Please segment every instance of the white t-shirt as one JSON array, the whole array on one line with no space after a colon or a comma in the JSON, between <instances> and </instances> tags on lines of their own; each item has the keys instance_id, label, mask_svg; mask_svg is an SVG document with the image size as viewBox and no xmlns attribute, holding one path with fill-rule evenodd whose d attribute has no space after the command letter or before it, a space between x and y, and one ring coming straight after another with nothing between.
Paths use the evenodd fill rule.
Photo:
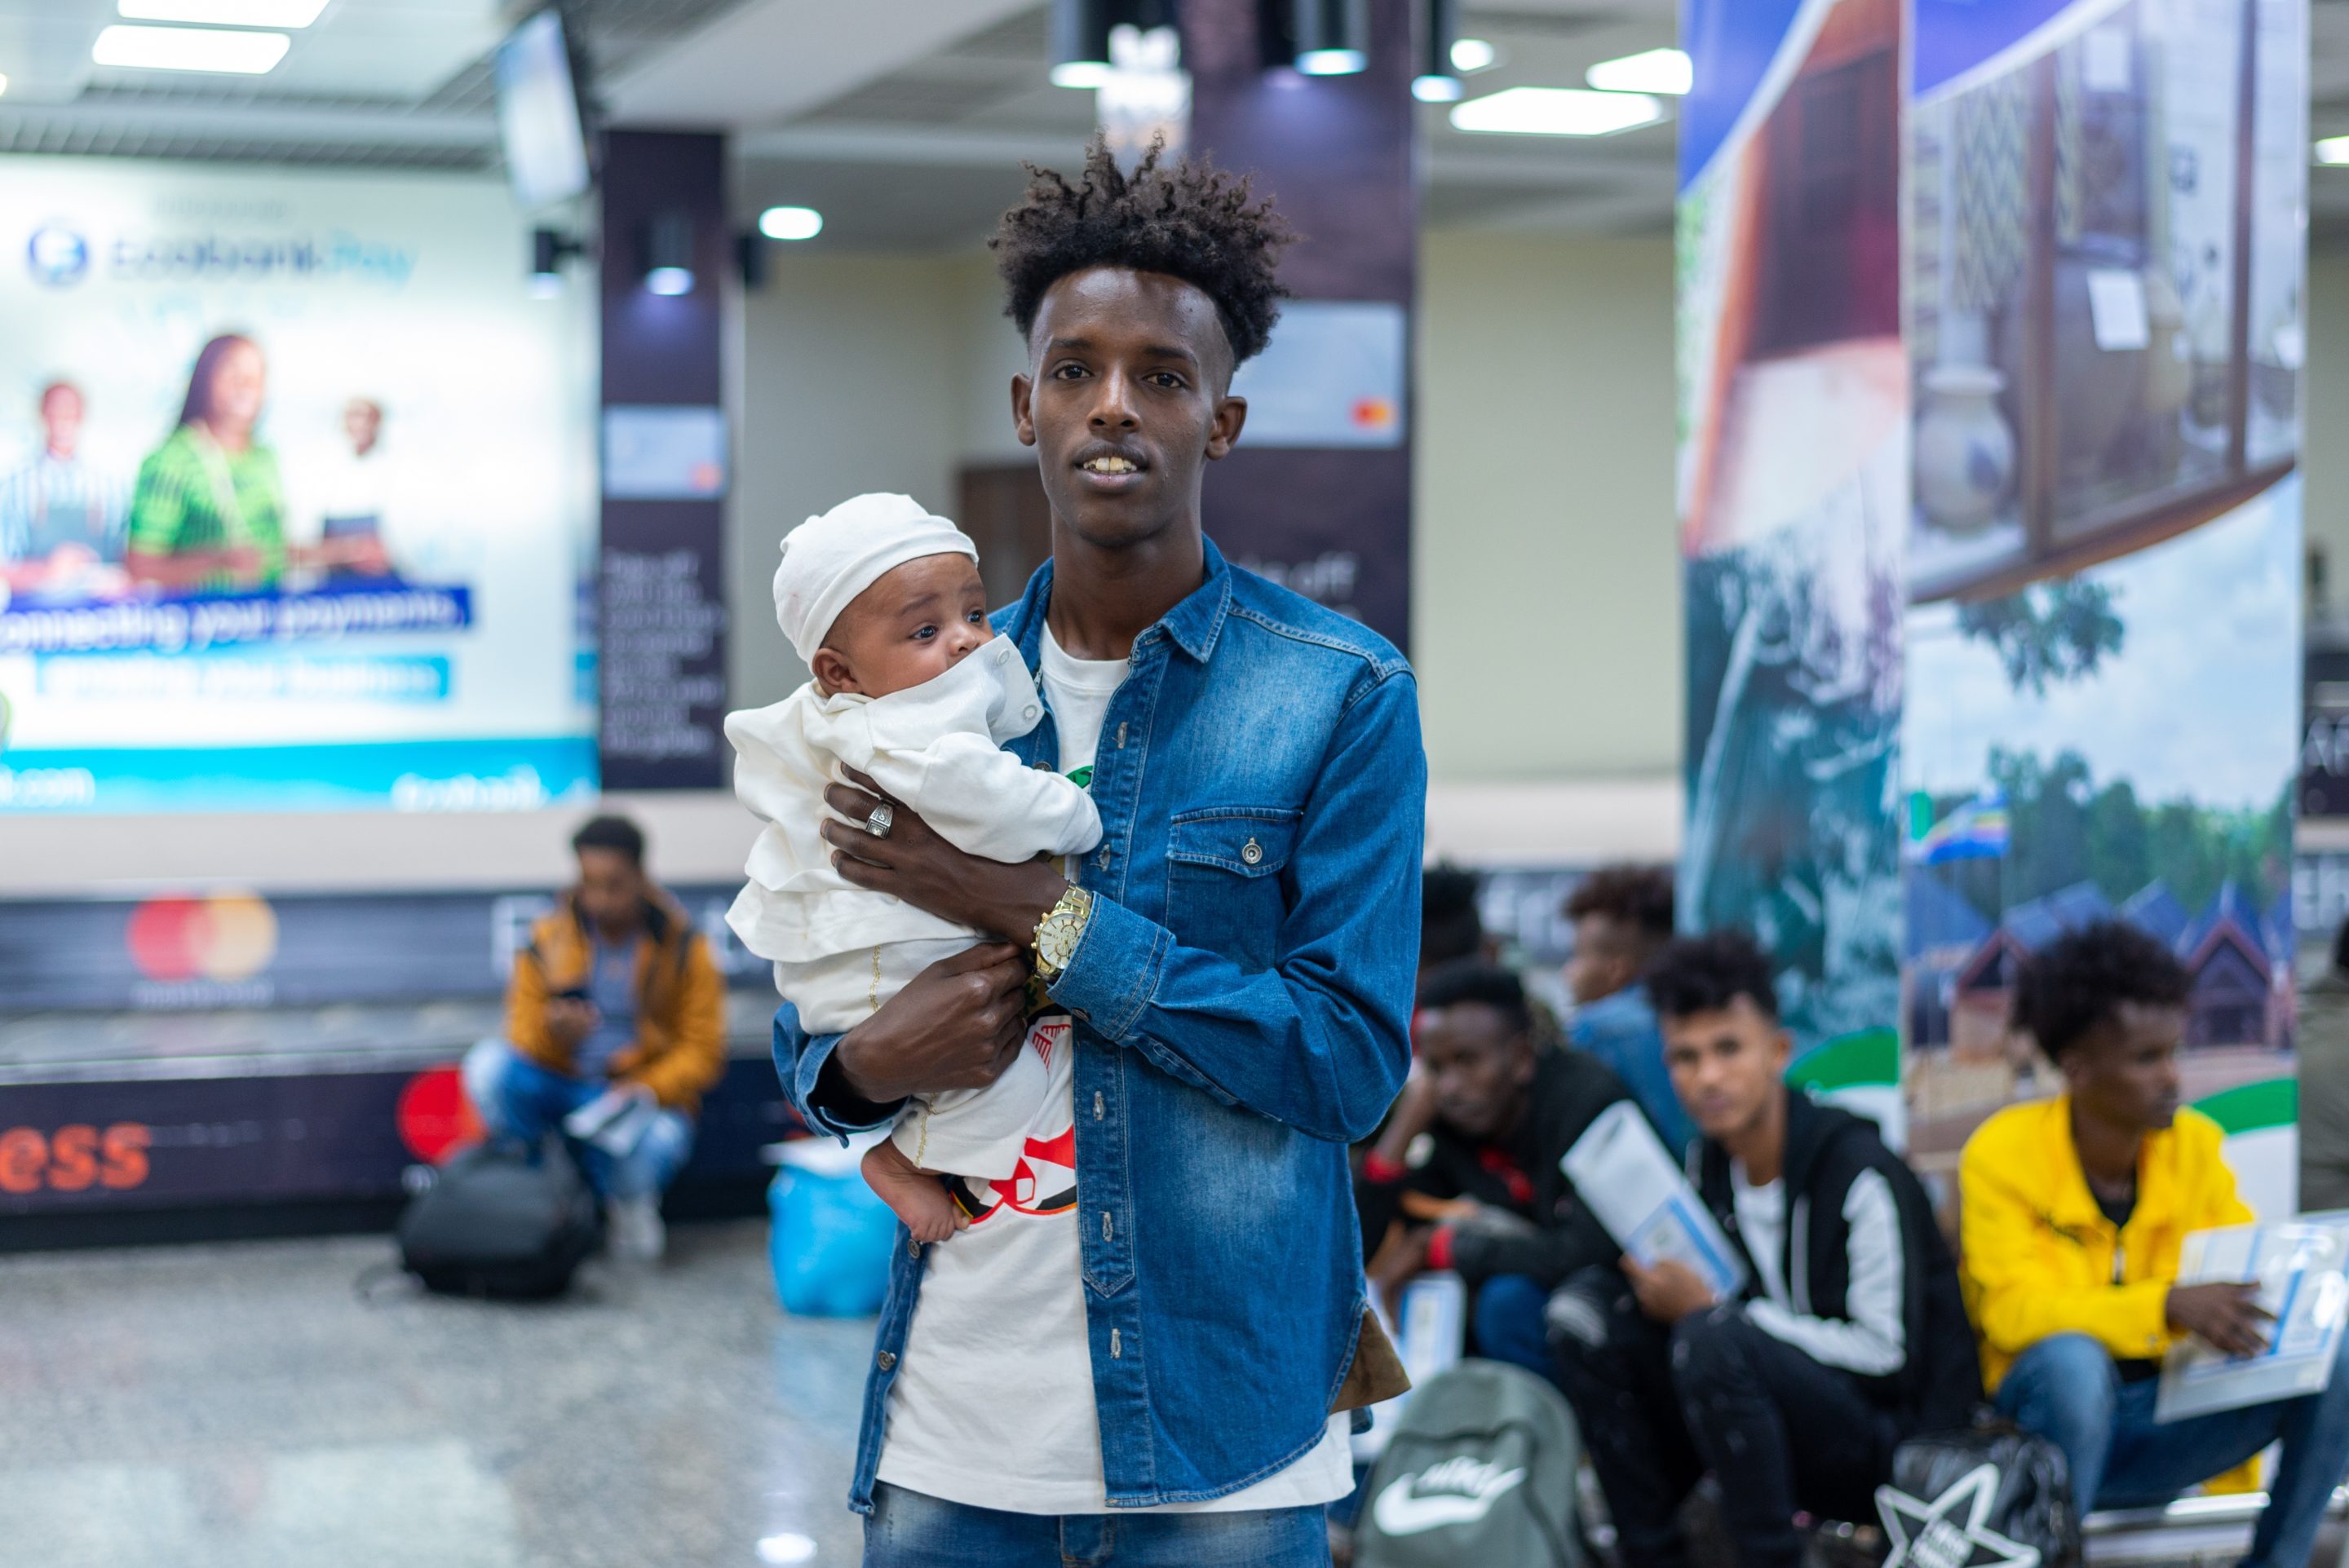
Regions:
<instances>
[{"instance_id":1,"label":"white t-shirt","mask_svg":"<svg viewBox=\"0 0 2349 1568\"><path fill-rule=\"evenodd\" d=\"M1733 1211L1747 1252L1760 1275L1759 1281L1767 1298L1781 1307L1789 1306L1789 1295L1785 1276L1783 1253L1786 1222L1784 1178L1758 1186L1750 1183L1741 1163L1731 1161Z\"/></svg>"},{"instance_id":2,"label":"white t-shirt","mask_svg":"<svg viewBox=\"0 0 2349 1568\"><path fill-rule=\"evenodd\" d=\"M956 1237L927 1248L926 1272L888 1401L877 1479L906 1490L963 1504L1029 1514L1099 1513L1107 1510L1075 1219L1073 1050L1067 1016L1039 1017L1029 1040L1048 1063L1050 1085L1026 1146L1026 1164L1010 1183L968 1182L981 1215ZM1089 780L1109 701L1129 671L1127 660L1080 661L1064 653L1046 630L1042 645L1042 684L1060 736L1061 771ZM1347 1417L1337 1416L1319 1446L1287 1469L1226 1498L1147 1511L1231 1511L1319 1505L1344 1497L1352 1486Z\"/></svg>"}]
</instances>

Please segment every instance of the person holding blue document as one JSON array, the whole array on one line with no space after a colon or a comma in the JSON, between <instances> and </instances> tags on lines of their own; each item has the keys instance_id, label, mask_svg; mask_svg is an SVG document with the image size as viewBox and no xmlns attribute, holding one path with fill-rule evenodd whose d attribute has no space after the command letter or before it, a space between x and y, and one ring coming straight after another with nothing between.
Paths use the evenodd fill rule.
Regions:
<instances>
[{"instance_id":1,"label":"person holding blue document","mask_svg":"<svg viewBox=\"0 0 2349 1568\"><path fill-rule=\"evenodd\" d=\"M1797 1511L1850 1520L1872 1518L1874 1489L1889 1479L1895 1446L1912 1434L1964 1426L1981 1389L1954 1264L1921 1185L1865 1119L1790 1091L1783 1078L1792 1055L1767 959L1742 933L1676 940L1659 955L1647 975L1675 1092L1700 1133L1689 1164L1697 1191L1736 1253L1749 1281L1737 1299L1723 1300L1685 1264L1622 1261L1630 1289L1599 1297L1588 1274L1560 1289L1548 1315L1561 1377L1612 1512L1626 1568L1676 1568L1689 1559L1676 1515L1690 1489L1709 1470L1721 1485L1723 1522L1743 1568L1795 1568L1805 1554Z\"/></svg>"}]
</instances>

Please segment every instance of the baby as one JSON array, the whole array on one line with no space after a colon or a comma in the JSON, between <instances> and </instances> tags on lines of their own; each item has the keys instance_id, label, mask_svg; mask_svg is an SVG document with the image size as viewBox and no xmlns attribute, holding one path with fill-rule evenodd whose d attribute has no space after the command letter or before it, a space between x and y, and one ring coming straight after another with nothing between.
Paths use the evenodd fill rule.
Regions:
<instances>
[{"instance_id":1,"label":"baby","mask_svg":"<svg viewBox=\"0 0 2349 1568\"><path fill-rule=\"evenodd\" d=\"M786 535L773 588L780 624L815 677L780 704L728 716L739 798L764 820L728 923L750 951L773 962L777 986L812 1036L848 1031L927 965L975 945L979 934L842 879L818 828L827 814L823 792L848 769L862 773L964 851L1012 863L1092 850L1102 836L1099 816L1084 789L1056 773L1030 768L1001 748L1039 723L1042 703L1024 661L1009 639L991 635L975 545L953 525L898 494L856 496ZM1026 1047L991 1086L916 1099L863 1161L864 1176L921 1242L943 1241L967 1223L938 1176L943 1173L998 1182L1011 1179L1049 1081L1046 1062Z\"/></svg>"}]
</instances>

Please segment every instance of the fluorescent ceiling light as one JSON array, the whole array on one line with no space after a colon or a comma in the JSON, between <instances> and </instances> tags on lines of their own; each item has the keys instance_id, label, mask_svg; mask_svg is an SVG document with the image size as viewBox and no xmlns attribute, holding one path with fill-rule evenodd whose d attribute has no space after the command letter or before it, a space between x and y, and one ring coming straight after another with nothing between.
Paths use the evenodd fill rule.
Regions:
<instances>
[{"instance_id":1,"label":"fluorescent ceiling light","mask_svg":"<svg viewBox=\"0 0 2349 1568\"><path fill-rule=\"evenodd\" d=\"M1295 68L1302 74L1311 76L1337 76L1361 73L1367 68L1367 57L1362 51L1350 48L1329 48L1302 52L1296 57Z\"/></svg>"},{"instance_id":2,"label":"fluorescent ceiling light","mask_svg":"<svg viewBox=\"0 0 2349 1568\"><path fill-rule=\"evenodd\" d=\"M118 15L131 20L233 26L299 29L312 25L324 9L328 0L118 0Z\"/></svg>"},{"instance_id":3,"label":"fluorescent ceiling light","mask_svg":"<svg viewBox=\"0 0 2349 1568\"><path fill-rule=\"evenodd\" d=\"M1586 78L1590 88L1606 91L1652 94L1675 97L1687 95L1692 87L1692 67L1689 55L1676 48L1660 48L1602 62L1589 67Z\"/></svg>"},{"instance_id":4,"label":"fluorescent ceiling light","mask_svg":"<svg viewBox=\"0 0 2349 1568\"><path fill-rule=\"evenodd\" d=\"M759 226L761 233L772 240L788 242L812 239L822 232L823 220L820 212L811 208L797 206L778 206L768 209L760 216Z\"/></svg>"},{"instance_id":5,"label":"fluorescent ceiling light","mask_svg":"<svg viewBox=\"0 0 2349 1568\"><path fill-rule=\"evenodd\" d=\"M1450 60L1454 68L1464 73L1474 73L1491 68L1499 63L1499 51L1492 42L1477 38L1459 38L1451 45Z\"/></svg>"},{"instance_id":6,"label":"fluorescent ceiling light","mask_svg":"<svg viewBox=\"0 0 2349 1568\"><path fill-rule=\"evenodd\" d=\"M1050 80L1056 87L1077 89L1097 89L1110 78L1113 67L1105 61L1067 61L1054 65L1050 71Z\"/></svg>"},{"instance_id":7,"label":"fluorescent ceiling light","mask_svg":"<svg viewBox=\"0 0 2349 1568\"><path fill-rule=\"evenodd\" d=\"M2349 136L2337 136L2321 139L2315 142L2313 148L2314 162L2323 165L2335 165L2349 164Z\"/></svg>"},{"instance_id":8,"label":"fluorescent ceiling light","mask_svg":"<svg viewBox=\"0 0 2349 1568\"><path fill-rule=\"evenodd\" d=\"M1432 103L1448 103L1459 101L1464 96L1464 87L1457 77L1446 75L1431 74L1415 77L1412 85L1413 96L1419 101Z\"/></svg>"},{"instance_id":9,"label":"fluorescent ceiling light","mask_svg":"<svg viewBox=\"0 0 2349 1568\"><path fill-rule=\"evenodd\" d=\"M644 287L654 294L673 297L692 293L696 280L691 269L672 265L652 267L645 275Z\"/></svg>"},{"instance_id":10,"label":"fluorescent ceiling light","mask_svg":"<svg viewBox=\"0 0 2349 1568\"><path fill-rule=\"evenodd\" d=\"M238 32L185 27L160 27L115 25L102 29L92 49L92 59L98 65L120 67L257 75L268 73L282 60L290 46L290 36L281 32Z\"/></svg>"},{"instance_id":11,"label":"fluorescent ceiling light","mask_svg":"<svg viewBox=\"0 0 2349 1568\"><path fill-rule=\"evenodd\" d=\"M1659 122L1665 115L1659 99L1647 95L1569 88L1518 87L1460 104L1450 112L1453 127L1469 132L1593 137L1609 135Z\"/></svg>"}]
</instances>

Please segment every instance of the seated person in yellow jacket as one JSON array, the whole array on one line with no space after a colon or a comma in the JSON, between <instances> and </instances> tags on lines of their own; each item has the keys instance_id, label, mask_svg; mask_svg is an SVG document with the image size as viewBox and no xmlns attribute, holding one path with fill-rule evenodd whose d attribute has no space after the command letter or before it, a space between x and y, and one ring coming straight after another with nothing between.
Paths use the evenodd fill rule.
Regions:
<instances>
[{"instance_id":1,"label":"seated person in yellow jacket","mask_svg":"<svg viewBox=\"0 0 2349 1568\"><path fill-rule=\"evenodd\" d=\"M573 839L580 876L515 960L508 994L506 1038L483 1040L467 1055L463 1075L469 1096L489 1130L534 1145L571 1116L614 1090L632 1102L580 1147L588 1180L605 1200L609 1244L621 1256L649 1262L664 1249L659 1198L690 1155L698 1104L724 1070L725 991L708 945L681 908L645 875L643 832L626 818L600 817L586 823Z\"/></svg>"},{"instance_id":2,"label":"seated person in yellow jacket","mask_svg":"<svg viewBox=\"0 0 2349 1568\"><path fill-rule=\"evenodd\" d=\"M2271 1326L2245 1284L2176 1284L2182 1242L2189 1232L2251 1221L2222 1154L2220 1128L2181 1102L2178 1057L2188 1019L2189 976L2170 950L2135 926L2115 922L2088 925L2055 940L2023 968L2014 1015L2064 1076L2064 1095L2000 1111L1970 1139L1961 1160L1962 1281L1982 1345L1985 1378L2002 1412L2064 1450L2080 1510L2166 1504L2189 1487L2242 1464L2281 1439L2283 1455L2246 1563L2261 1568L2300 1568L2308 1562L2328 1499L2349 1465L2349 1371L2337 1366L2323 1393L2158 1425L2153 1419L2159 1359L2174 1340L2190 1334L2230 1354L2258 1352Z\"/></svg>"}]
</instances>

